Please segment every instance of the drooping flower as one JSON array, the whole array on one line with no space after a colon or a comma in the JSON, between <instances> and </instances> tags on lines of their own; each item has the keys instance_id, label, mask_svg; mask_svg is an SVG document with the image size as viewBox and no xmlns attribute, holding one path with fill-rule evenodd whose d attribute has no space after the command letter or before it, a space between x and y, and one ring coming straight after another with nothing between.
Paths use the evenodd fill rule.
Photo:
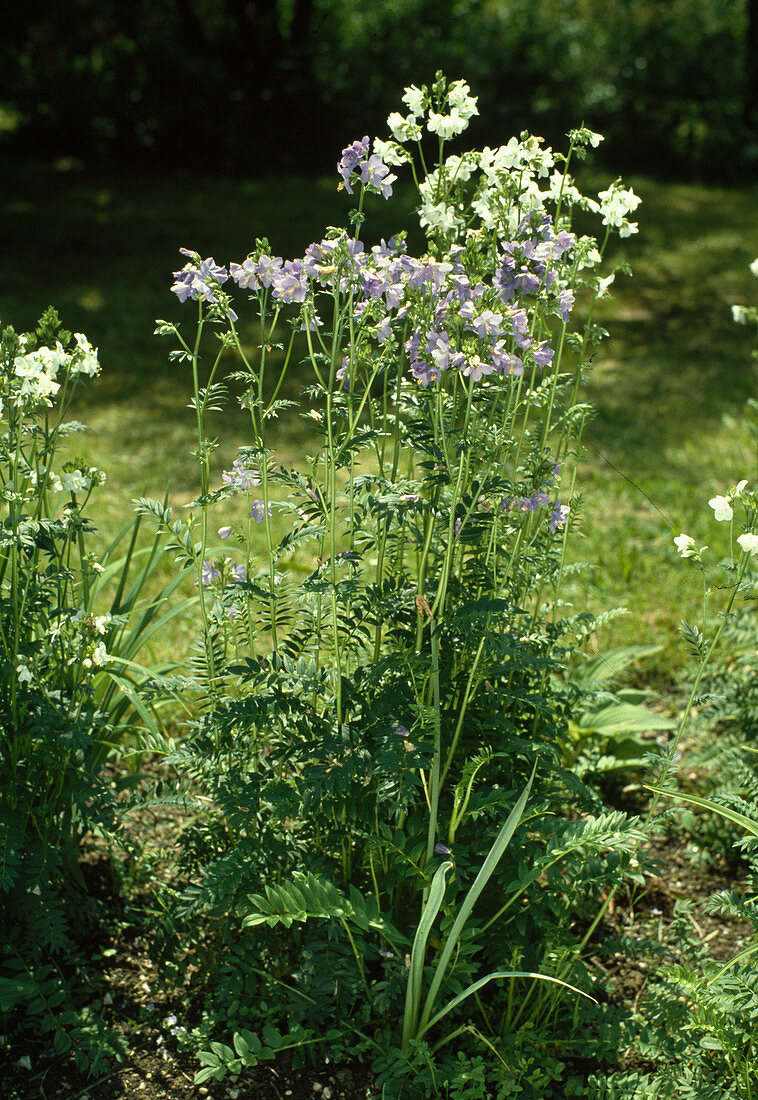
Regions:
<instances>
[{"instance_id":1,"label":"drooping flower","mask_svg":"<svg viewBox=\"0 0 758 1100\"><path fill-rule=\"evenodd\" d=\"M370 145L370 138L366 135L359 141L355 141L343 149L341 158L337 165L337 171L342 176L344 187L348 194L352 195L353 191L350 182L350 176L361 160L368 156Z\"/></svg>"},{"instance_id":2,"label":"drooping flower","mask_svg":"<svg viewBox=\"0 0 758 1100\"><path fill-rule=\"evenodd\" d=\"M266 514L264 502L261 500L255 500L251 502L250 513L251 518L257 523L263 522ZM272 513L272 508L269 502L268 509L268 516L271 517Z\"/></svg>"},{"instance_id":3,"label":"drooping flower","mask_svg":"<svg viewBox=\"0 0 758 1100\"><path fill-rule=\"evenodd\" d=\"M259 472L253 467L246 465L245 460L234 459L231 471L223 470L222 479L223 484L238 491L247 492L261 484Z\"/></svg>"},{"instance_id":4,"label":"drooping flower","mask_svg":"<svg viewBox=\"0 0 758 1100\"><path fill-rule=\"evenodd\" d=\"M737 541L743 552L752 556L758 554L758 534L750 533L745 533L737 537Z\"/></svg>"},{"instance_id":5,"label":"drooping flower","mask_svg":"<svg viewBox=\"0 0 758 1100\"><path fill-rule=\"evenodd\" d=\"M708 501L709 505L714 511L716 521L721 522L729 522L733 517L733 511L730 504L730 498L718 495Z\"/></svg>"},{"instance_id":6,"label":"drooping flower","mask_svg":"<svg viewBox=\"0 0 758 1100\"><path fill-rule=\"evenodd\" d=\"M566 524L570 511L570 506L562 504L558 499L551 513L549 520L549 530L554 534L558 528L562 527Z\"/></svg>"},{"instance_id":7,"label":"drooping flower","mask_svg":"<svg viewBox=\"0 0 758 1100\"><path fill-rule=\"evenodd\" d=\"M673 540L676 546L678 553L683 557L695 556L695 539L681 532L680 535L676 536Z\"/></svg>"},{"instance_id":8,"label":"drooping flower","mask_svg":"<svg viewBox=\"0 0 758 1100\"><path fill-rule=\"evenodd\" d=\"M216 568L215 561L211 560L212 561L204 560L201 572L201 582L203 586L207 586L220 577L220 571ZM197 581L195 583L197 587Z\"/></svg>"}]
</instances>

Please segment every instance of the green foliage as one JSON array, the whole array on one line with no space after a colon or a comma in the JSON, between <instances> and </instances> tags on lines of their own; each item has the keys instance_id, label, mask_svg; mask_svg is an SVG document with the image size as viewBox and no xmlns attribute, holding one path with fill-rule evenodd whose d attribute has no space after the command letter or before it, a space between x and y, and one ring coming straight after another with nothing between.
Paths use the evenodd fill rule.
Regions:
<instances>
[{"instance_id":1,"label":"green foliage","mask_svg":"<svg viewBox=\"0 0 758 1100\"><path fill-rule=\"evenodd\" d=\"M574 486L557 487L566 455L576 447L588 412L578 399L595 328L570 322L572 293L593 297L600 287L595 241L570 231L574 211L601 208L577 191L567 161L595 136L581 129L564 158L527 134L507 148L445 159L443 136L433 172L415 169L427 251L418 259L406 254L403 233L368 254L345 231L330 228L299 265L284 266L259 239L243 270L263 334L254 356L238 336L237 309L220 276L200 287L200 271L222 270L192 251L174 289L198 294L196 336L161 322L192 372L199 488L186 521L151 501L140 502L196 577L200 621L191 664L200 713L164 757L196 812L179 838L175 885L165 894L159 951L174 974L202 957L201 1021L190 1042L203 1056L203 1080L222 1075L241 1058L227 1038L242 1027L256 1035L265 1022L288 1034L316 1019L360 1050L391 1094L490 1089L514 1095L517 1080L538 1091L566 1075L565 1059L544 1064L528 1050L532 1032L560 1028L567 1049L579 1050L585 1020L605 1010L594 1003L577 922L590 920L613 882L639 879L640 828L622 812L605 812L598 794L562 758L579 698L600 689L566 682L565 671L595 629L615 616L573 612L560 599ZM317 433L299 462L281 462L269 413L293 369L294 339L272 373L270 336L283 322L305 332L302 409ZM206 421L223 361L232 350L242 365L231 376L250 415L250 441L219 481ZM433 87L408 91L430 124L455 101L472 111L468 88L438 76ZM507 249L543 257L515 306ZM618 184L601 197L624 234L637 198ZM468 1064L474 1050L488 1065L486 1087L474 1059L469 1081L452 1082L459 1054ZM348 166L342 178L361 192L350 220L360 225L368 192ZM551 199L529 187L555 164ZM399 165L412 157L399 140L383 151ZM258 282L255 269L282 272ZM521 170L509 169L516 145Z\"/></svg>"},{"instance_id":2,"label":"green foliage","mask_svg":"<svg viewBox=\"0 0 758 1100\"><path fill-rule=\"evenodd\" d=\"M77 1068L97 1072L118 1044L101 1023L98 1006L83 1001L75 945L94 919L78 859L80 843L88 833L113 839L118 830L116 784L106 781L101 769L116 747L139 725L158 733L158 708L138 695L145 671L134 659L174 612L162 609L162 600L177 588L174 581L153 600L145 592L164 549L158 538L145 550L138 545L139 521L130 524L97 556L90 547L94 529L85 512L91 495L106 475L80 460L61 462L60 447L82 424L64 419L79 381L98 372L97 354L83 335L65 333L53 309L46 312L33 332L19 336L8 326L0 339L0 493L3 503L0 552L0 919L4 933L0 956L4 1030L17 1037L35 1028L51 1036L58 1056L71 1049Z\"/></svg>"}]
</instances>

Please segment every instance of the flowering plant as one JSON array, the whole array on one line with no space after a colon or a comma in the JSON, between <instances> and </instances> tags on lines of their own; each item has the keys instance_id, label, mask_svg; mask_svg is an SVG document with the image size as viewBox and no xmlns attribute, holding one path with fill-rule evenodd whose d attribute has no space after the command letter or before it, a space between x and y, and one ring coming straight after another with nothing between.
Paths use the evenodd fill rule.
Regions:
<instances>
[{"instance_id":1,"label":"flowering plant","mask_svg":"<svg viewBox=\"0 0 758 1100\"><path fill-rule=\"evenodd\" d=\"M34 987L33 974L42 957L70 945L72 895L81 902L81 874L75 861L79 844L87 830L115 828L113 792L100 775L104 761L137 718L155 729L155 711L135 693L143 671L133 660L152 627L157 625L156 606L140 599L161 551L159 542L144 550L136 549L137 525L132 521L110 547L96 556L88 547L93 527L85 513L92 493L105 482L105 473L79 459L59 460L63 442L84 426L66 418L77 385L99 374L98 354L84 335L63 332L55 312L49 309L33 332L19 335L9 326L0 334L0 490L6 514L0 532L0 836L0 919L7 934L0 957L0 979L6 980L8 966L16 985L8 985L11 1007L18 988L27 999Z\"/></svg>"},{"instance_id":2,"label":"flowering plant","mask_svg":"<svg viewBox=\"0 0 758 1100\"><path fill-rule=\"evenodd\" d=\"M331 228L294 261L273 255L265 239L228 268L189 250L172 288L181 302L196 302L197 332L189 341L174 323L158 322L158 331L179 340L175 357L194 371L201 519L172 529L195 568L201 605L206 714L169 761L198 784L219 814L187 838L185 870L206 885L188 888L184 910L233 911L257 934L250 944L250 971L267 987L264 956L283 951L293 962L282 1013L291 1021L318 997L327 974L337 993L327 1012L391 1035L393 1010L404 1007L400 1072L462 1033L439 1034L440 1022L493 979L550 977L554 948L535 958L519 913L540 875L563 857L567 876L586 877L581 853L598 853L596 878L582 887L589 900L626 860L634 827L623 817L568 821L564 807L584 798L555 768L568 700L550 677L593 624L563 611L559 598L574 489L571 459L588 412L578 395L591 348L603 334L592 321L592 303L612 282L598 273L609 233L637 230L626 218L640 200L617 183L594 199L581 195L568 169L600 137L583 128L572 132L565 156L526 134L499 148L449 154L446 142L464 131L478 107L465 82L439 78L432 87L406 89L407 114L390 114L388 140L361 138L344 149L337 165L340 187L355 200L348 229ZM226 351L239 356L240 403L251 412L251 443L215 489L204 414L226 396L217 376ZM404 171L416 183L425 249L413 256L404 231L367 249L358 237L372 196L390 198ZM301 469L277 463L271 422L291 404L280 396L299 352L304 356L304 413L314 425L313 449ZM209 509L240 493L248 499L243 524L226 515L218 535L240 560L212 558ZM560 814L511 843L530 792L534 804ZM603 215L602 245L571 228L574 209ZM257 317L258 355L250 355L245 305L233 292L244 289ZM276 926L305 925L299 949L276 938ZM556 985L534 999L540 1013L559 1010ZM218 345L201 386L200 356L214 331ZM428 953L439 912L443 942L431 970ZM225 1069L218 1052L204 1055L203 1079ZM523 1019L511 1000L502 1017L503 1033ZM511 938L506 973L496 941L506 926ZM572 321L580 294L587 298L583 323ZM469 919L476 901L479 924L475 935ZM343 933L318 931L325 919Z\"/></svg>"}]
</instances>

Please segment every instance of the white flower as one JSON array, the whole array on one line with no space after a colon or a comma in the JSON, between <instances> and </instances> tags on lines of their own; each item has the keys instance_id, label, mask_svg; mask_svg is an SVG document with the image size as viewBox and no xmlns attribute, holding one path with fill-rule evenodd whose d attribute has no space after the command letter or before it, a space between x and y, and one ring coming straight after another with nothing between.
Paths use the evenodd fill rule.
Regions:
<instances>
[{"instance_id":1,"label":"white flower","mask_svg":"<svg viewBox=\"0 0 758 1100\"><path fill-rule=\"evenodd\" d=\"M423 99L424 101L424 95L423 91L414 85L412 85L406 88L402 100L407 106L410 112L414 116L419 116L423 114L424 110Z\"/></svg>"},{"instance_id":2,"label":"white flower","mask_svg":"<svg viewBox=\"0 0 758 1100\"><path fill-rule=\"evenodd\" d=\"M384 141L375 137L373 144L374 153L378 154L383 162L390 167L397 167L402 165L408 161L409 157L408 153L400 146L396 142L388 141Z\"/></svg>"},{"instance_id":3,"label":"white flower","mask_svg":"<svg viewBox=\"0 0 758 1100\"><path fill-rule=\"evenodd\" d=\"M449 114L445 115L430 111L427 126L429 132L436 133L443 139L449 139L462 133L468 126L468 120L459 112L457 108L453 107Z\"/></svg>"},{"instance_id":4,"label":"white flower","mask_svg":"<svg viewBox=\"0 0 758 1100\"><path fill-rule=\"evenodd\" d=\"M415 139L419 136L420 131L414 115L410 114L406 119L398 112L393 112L388 116L387 123L393 138L400 143Z\"/></svg>"},{"instance_id":5,"label":"white flower","mask_svg":"<svg viewBox=\"0 0 758 1100\"><path fill-rule=\"evenodd\" d=\"M99 643L95 648L92 654L92 663L97 667L103 667L107 662L108 656L105 643Z\"/></svg>"},{"instance_id":6,"label":"white flower","mask_svg":"<svg viewBox=\"0 0 758 1100\"><path fill-rule=\"evenodd\" d=\"M18 663L17 670L18 682L21 683L26 682L31 683L33 679L32 674L28 667L22 663Z\"/></svg>"},{"instance_id":7,"label":"white flower","mask_svg":"<svg viewBox=\"0 0 758 1100\"><path fill-rule=\"evenodd\" d=\"M111 621L111 615L107 613L101 616L97 616L94 620L94 628L98 634L103 635L107 632L107 629Z\"/></svg>"},{"instance_id":8,"label":"white flower","mask_svg":"<svg viewBox=\"0 0 758 1100\"><path fill-rule=\"evenodd\" d=\"M756 258L749 266L750 271L754 276L758 277L758 258Z\"/></svg>"},{"instance_id":9,"label":"white flower","mask_svg":"<svg viewBox=\"0 0 758 1100\"><path fill-rule=\"evenodd\" d=\"M421 208L420 215L420 223L422 227L428 227L432 229L439 229L446 233L460 225L452 207L442 202L436 204L426 201Z\"/></svg>"},{"instance_id":10,"label":"white flower","mask_svg":"<svg viewBox=\"0 0 758 1100\"><path fill-rule=\"evenodd\" d=\"M716 521L721 522L729 522L733 517L733 511L730 504L729 498L724 496L716 496L708 501L709 505L714 511Z\"/></svg>"},{"instance_id":11,"label":"white flower","mask_svg":"<svg viewBox=\"0 0 758 1100\"><path fill-rule=\"evenodd\" d=\"M84 334L79 333L75 333L74 336L77 342L78 348L78 352L74 353L72 360L72 372L92 376L96 375L99 371L98 353L97 349L93 349Z\"/></svg>"},{"instance_id":12,"label":"white flower","mask_svg":"<svg viewBox=\"0 0 758 1100\"><path fill-rule=\"evenodd\" d=\"M616 181L611 187L599 193L598 197L600 201L604 224L618 229L621 237L627 237L639 231L636 223L631 223L626 220L626 215L638 207L642 199L630 189L625 189L620 185L620 181Z\"/></svg>"},{"instance_id":13,"label":"white flower","mask_svg":"<svg viewBox=\"0 0 758 1100\"><path fill-rule=\"evenodd\" d=\"M742 305L732 305L731 310L733 320L737 323L742 324L746 324L748 317L748 308Z\"/></svg>"},{"instance_id":14,"label":"white flower","mask_svg":"<svg viewBox=\"0 0 758 1100\"><path fill-rule=\"evenodd\" d=\"M454 155L446 159L445 166L445 170L450 181L457 182L464 182L469 180L474 170L474 166L472 162L466 158Z\"/></svg>"},{"instance_id":15,"label":"white flower","mask_svg":"<svg viewBox=\"0 0 758 1100\"><path fill-rule=\"evenodd\" d=\"M737 541L743 552L752 556L758 554L758 534L748 533L744 533L737 538Z\"/></svg>"},{"instance_id":16,"label":"white flower","mask_svg":"<svg viewBox=\"0 0 758 1100\"><path fill-rule=\"evenodd\" d=\"M597 298L601 299L607 296L610 287L615 279L615 273L611 273L610 275L604 278L600 279L598 285Z\"/></svg>"},{"instance_id":17,"label":"white flower","mask_svg":"<svg viewBox=\"0 0 758 1100\"><path fill-rule=\"evenodd\" d=\"M695 540L691 537L682 533L673 539L678 551L682 557L687 557L695 555Z\"/></svg>"},{"instance_id":18,"label":"white flower","mask_svg":"<svg viewBox=\"0 0 758 1100\"><path fill-rule=\"evenodd\" d=\"M466 120L470 119L473 115L478 114L478 110L477 106L478 98L470 96L470 89L467 83L462 80L458 80L453 82L449 85L447 97L449 105L457 111L462 118Z\"/></svg>"},{"instance_id":19,"label":"white flower","mask_svg":"<svg viewBox=\"0 0 758 1100\"><path fill-rule=\"evenodd\" d=\"M26 1055L21 1057L17 1060L16 1065L31 1072L32 1065L30 1056Z\"/></svg>"},{"instance_id":20,"label":"white flower","mask_svg":"<svg viewBox=\"0 0 758 1100\"><path fill-rule=\"evenodd\" d=\"M64 473L63 483L62 487L64 491L85 491L90 488L91 480L77 470Z\"/></svg>"},{"instance_id":21,"label":"white flower","mask_svg":"<svg viewBox=\"0 0 758 1100\"><path fill-rule=\"evenodd\" d=\"M748 483L746 479L740 481L730 495L730 500L741 496L744 490Z\"/></svg>"}]
</instances>

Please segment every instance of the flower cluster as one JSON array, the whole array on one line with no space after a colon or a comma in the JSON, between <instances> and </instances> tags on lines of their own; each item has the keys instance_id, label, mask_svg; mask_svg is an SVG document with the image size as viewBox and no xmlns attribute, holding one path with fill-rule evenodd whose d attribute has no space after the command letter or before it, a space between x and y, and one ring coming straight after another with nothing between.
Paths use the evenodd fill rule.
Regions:
<instances>
[{"instance_id":1,"label":"flower cluster","mask_svg":"<svg viewBox=\"0 0 758 1100\"><path fill-rule=\"evenodd\" d=\"M14 357L11 384L11 394L28 409L52 406L52 400L59 392L66 379L80 375L93 376L99 372L98 354L83 334L75 333L76 348L69 352L65 350L60 340L56 340L53 347L43 345L28 351L31 338L26 335L19 336L19 346L22 353Z\"/></svg>"}]
</instances>

